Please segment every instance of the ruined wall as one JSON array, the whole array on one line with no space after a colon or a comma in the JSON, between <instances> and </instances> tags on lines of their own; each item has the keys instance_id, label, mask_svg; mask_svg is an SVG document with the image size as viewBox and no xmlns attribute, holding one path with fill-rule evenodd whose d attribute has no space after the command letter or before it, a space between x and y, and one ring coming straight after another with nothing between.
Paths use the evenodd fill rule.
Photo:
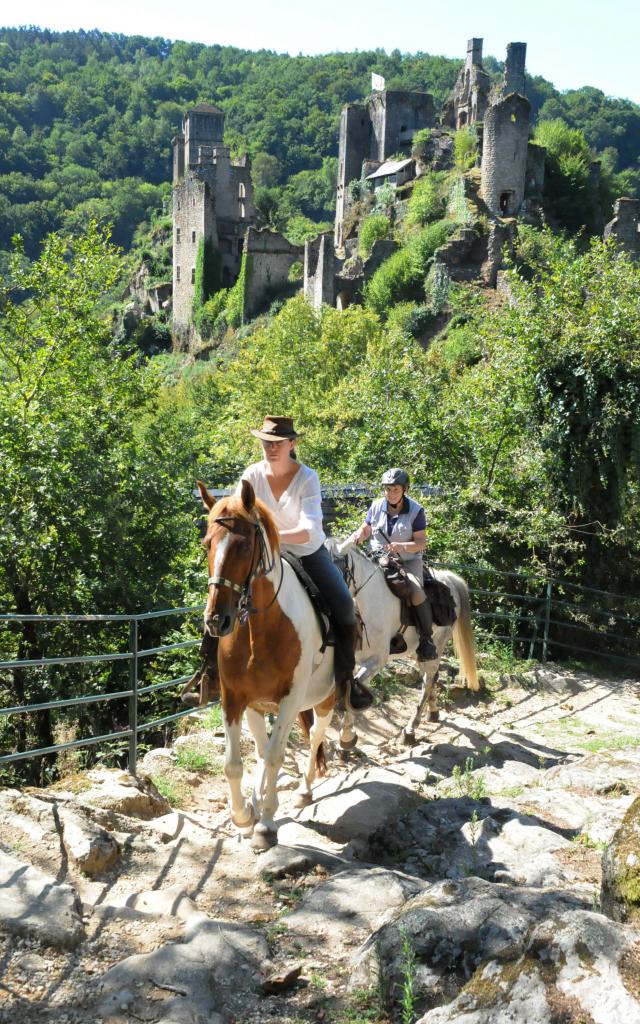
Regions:
<instances>
[{"instance_id":1,"label":"ruined wall","mask_svg":"<svg viewBox=\"0 0 640 1024\"><path fill-rule=\"evenodd\" d=\"M525 96L525 69L527 44L522 42L510 42L507 46L507 51L502 89L503 97L513 93Z\"/></svg>"},{"instance_id":2,"label":"ruined wall","mask_svg":"<svg viewBox=\"0 0 640 1024\"><path fill-rule=\"evenodd\" d=\"M515 217L519 212L524 196L527 161L530 104L524 97L512 94L488 108L485 114L481 174L481 195L492 214L499 217Z\"/></svg>"},{"instance_id":3,"label":"ruined wall","mask_svg":"<svg viewBox=\"0 0 640 1024\"><path fill-rule=\"evenodd\" d=\"M333 306L335 301L335 256L332 237L329 233L324 233L305 243L304 256L304 295L307 302L314 308L319 309L324 304Z\"/></svg>"},{"instance_id":4,"label":"ruined wall","mask_svg":"<svg viewBox=\"0 0 640 1024\"><path fill-rule=\"evenodd\" d=\"M249 318L256 314L276 291L283 288L289 284L289 273L292 263L303 260L304 252L302 247L291 244L281 234L265 229L259 230L253 227L248 227L244 242L244 251L249 258L248 263L250 270L245 288L244 317Z\"/></svg>"},{"instance_id":5,"label":"ruined wall","mask_svg":"<svg viewBox=\"0 0 640 1024\"><path fill-rule=\"evenodd\" d=\"M186 329L190 321L193 301L196 258L200 239L212 239L217 246L214 196L215 192L215 168L199 168L198 174L190 171L173 190L173 321L178 334Z\"/></svg>"},{"instance_id":6,"label":"ruined wall","mask_svg":"<svg viewBox=\"0 0 640 1024\"><path fill-rule=\"evenodd\" d=\"M465 64L458 75L451 98L445 105L443 115L443 124L456 130L483 120L488 101L491 83L489 76L482 67L482 56L483 42L482 38L473 38L468 40Z\"/></svg>"},{"instance_id":7,"label":"ruined wall","mask_svg":"<svg viewBox=\"0 0 640 1024\"><path fill-rule=\"evenodd\" d=\"M640 257L640 235L639 230L640 204L638 200L623 197L616 200L613 209L614 218L604 227L604 240L614 238L623 249L635 258Z\"/></svg>"},{"instance_id":8,"label":"ruined wall","mask_svg":"<svg viewBox=\"0 0 640 1024\"><path fill-rule=\"evenodd\" d=\"M370 144L371 123L367 107L363 104L349 104L341 112L339 142L337 192L336 197L335 246L340 248L343 243L342 226L350 206L350 198L348 192L348 183L361 178L362 161L368 156Z\"/></svg>"},{"instance_id":9,"label":"ruined wall","mask_svg":"<svg viewBox=\"0 0 640 1024\"><path fill-rule=\"evenodd\" d=\"M383 161L395 153L402 151L410 152L412 140L416 130L435 126L435 107L433 98L429 93L385 90L387 91L372 94L368 101L368 107L372 126L369 157L373 160Z\"/></svg>"}]
</instances>

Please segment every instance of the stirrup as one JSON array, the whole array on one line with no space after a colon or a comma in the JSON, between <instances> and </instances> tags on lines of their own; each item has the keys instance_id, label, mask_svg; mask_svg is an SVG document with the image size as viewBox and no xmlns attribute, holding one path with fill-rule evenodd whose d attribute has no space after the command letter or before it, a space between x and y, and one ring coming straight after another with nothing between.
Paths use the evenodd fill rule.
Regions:
<instances>
[{"instance_id":1,"label":"stirrup","mask_svg":"<svg viewBox=\"0 0 640 1024\"><path fill-rule=\"evenodd\" d=\"M394 655L397 654L401 654L407 651L407 644L403 634L399 632L392 636L389 645L389 653Z\"/></svg>"},{"instance_id":2,"label":"stirrup","mask_svg":"<svg viewBox=\"0 0 640 1024\"><path fill-rule=\"evenodd\" d=\"M345 681L340 687L336 683L336 690L337 694L336 707L342 711L348 710L355 714L368 709L373 705L374 699L373 693L361 682L356 679ZM340 693L343 684L344 692Z\"/></svg>"}]
</instances>

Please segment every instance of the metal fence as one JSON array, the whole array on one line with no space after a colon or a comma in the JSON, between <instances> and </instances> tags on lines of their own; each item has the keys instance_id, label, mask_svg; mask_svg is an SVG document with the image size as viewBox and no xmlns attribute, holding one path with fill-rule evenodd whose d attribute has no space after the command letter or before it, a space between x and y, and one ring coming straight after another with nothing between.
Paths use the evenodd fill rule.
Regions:
<instances>
[{"instance_id":1,"label":"metal fence","mask_svg":"<svg viewBox=\"0 0 640 1024\"><path fill-rule=\"evenodd\" d=\"M619 595L546 578L480 566L435 563L464 575L469 584L474 608L474 628L480 644L495 643L509 646L515 656L542 660L574 658L610 662L627 671L640 671L640 598ZM189 673L140 686L149 658L194 648L200 642L195 635L180 641L140 647L141 630L153 620L182 620L183 631L189 615L201 615L201 607L187 607L129 615L70 615L44 616L8 614L0 615L0 628L7 629L11 623L59 624L67 628L85 623L117 623L128 629L128 649L107 653L0 660L0 681L3 673L29 672L39 669L48 672L55 667L118 664L128 670L128 687L34 704L21 704L0 708L0 723L7 716L39 713L115 701L127 701L127 725L114 731L27 750L0 755L0 767L9 763L117 741L128 743L128 768L135 774L140 737L147 731L157 730L194 712L190 708L142 721L141 706L149 695L181 686L189 677ZM109 671L112 682L117 682L119 673L112 667Z\"/></svg>"}]
</instances>

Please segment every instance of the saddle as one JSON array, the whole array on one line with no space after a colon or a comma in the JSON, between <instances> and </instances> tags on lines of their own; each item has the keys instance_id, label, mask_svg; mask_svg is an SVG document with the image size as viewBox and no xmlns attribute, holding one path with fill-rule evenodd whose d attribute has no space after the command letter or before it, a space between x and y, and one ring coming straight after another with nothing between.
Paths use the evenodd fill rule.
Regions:
<instances>
[{"instance_id":1,"label":"saddle","mask_svg":"<svg viewBox=\"0 0 640 1024\"><path fill-rule=\"evenodd\" d=\"M430 567L425 566L423 577L423 583L426 596L431 605L434 624L438 626L452 626L456 620L455 600L448 586L442 581L437 579Z\"/></svg>"},{"instance_id":2,"label":"saddle","mask_svg":"<svg viewBox=\"0 0 640 1024\"><path fill-rule=\"evenodd\" d=\"M320 651L323 653L327 647L336 645L332 627L330 611L324 597L319 589L304 568L300 560L294 555L288 552L281 552L281 558L290 565L309 597L320 627L322 641Z\"/></svg>"}]
</instances>

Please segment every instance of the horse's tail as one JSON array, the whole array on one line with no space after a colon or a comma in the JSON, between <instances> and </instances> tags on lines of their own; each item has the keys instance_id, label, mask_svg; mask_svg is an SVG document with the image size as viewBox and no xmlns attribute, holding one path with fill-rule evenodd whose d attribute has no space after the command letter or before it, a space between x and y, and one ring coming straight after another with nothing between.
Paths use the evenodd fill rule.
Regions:
<instances>
[{"instance_id":1,"label":"horse's tail","mask_svg":"<svg viewBox=\"0 0 640 1024\"><path fill-rule=\"evenodd\" d=\"M310 709L299 712L298 717L298 722L308 743L309 741L311 728L314 722L314 715L313 710ZM316 753L315 765L318 775L322 776L326 774L327 765L323 743L321 742Z\"/></svg>"},{"instance_id":2,"label":"horse's tail","mask_svg":"<svg viewBox=\"0 0 640 1024\"><path fill-rule=\"evenodd\" d=\"M453 628L453 643L460 665L461 675L466 678L468 687L474 691L479 691L479 681L477 671L475 644L472 629L470 600L467 586L463 579L457 578L459 584L458 593L460 605L459 612Z\"/></svg>"}]
</instances>

